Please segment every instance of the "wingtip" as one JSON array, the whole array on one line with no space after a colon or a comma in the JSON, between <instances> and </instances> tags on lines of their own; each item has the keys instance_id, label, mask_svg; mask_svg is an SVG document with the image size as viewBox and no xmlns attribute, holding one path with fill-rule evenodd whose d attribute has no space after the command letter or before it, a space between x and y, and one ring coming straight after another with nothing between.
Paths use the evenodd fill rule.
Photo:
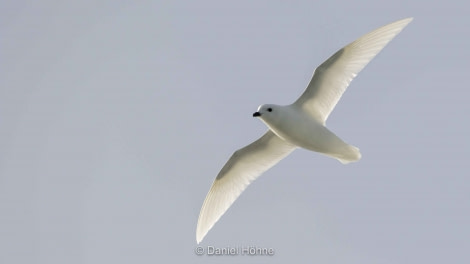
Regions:
<instances>
[{"instance_id":1,"label":"wingtip","mask_svg":"<svg viewBox=\"0 0 470 264\"><path fill-rule=\"evenodd\" d=\"M414 17L410 17L403 19L396 22L401 22L405 23L405 25L409 24L410 22L414 20Z\"/></svg>"},{"instance_id":2,"label":"wingtip","mask_svg":"<svg viewBox=\"0 0 470 264\"><path fill-rule=\"evenodd\" d=\"M200 228L197 228L196 237L196 241L198 245L203 239L205 235L201 235L201 233L199 229Z\"/></svg>"},{"instance_id":3,"label":"wingtip","mask_svg":"<svg viewBox=\"0 0 470 264\"><path fill-rule=\"evenodd\" d=\"M384 26L385 27L394 25L396 26L400 26L398 27L403 28L407 26L414 18L413 17L409 17L407 18L401 19Z\"/></svg>"},{"instance_id":4,"label":"wingtip","mask_svg":"<svg viewBox=\"0 0 470 264\"><path fill-rule=\"evenodd\" d=\"M196 234L196 240L197 244L200 244L204 237L204 236L199 235L201 234Z\"/></svg>"},{"instance_id":5,"label":"wingtip","mask_svg":"<svg viewBox=\"0 0 470 264\"><path fill-rule=\"evenodd\" d=\"M197 244L200 244L207 234L208 232L211 228L207 229L207 226L201 225L201 220L199 220L198 223L196 230L196 240Z\"/></svg>"}]
</instances>

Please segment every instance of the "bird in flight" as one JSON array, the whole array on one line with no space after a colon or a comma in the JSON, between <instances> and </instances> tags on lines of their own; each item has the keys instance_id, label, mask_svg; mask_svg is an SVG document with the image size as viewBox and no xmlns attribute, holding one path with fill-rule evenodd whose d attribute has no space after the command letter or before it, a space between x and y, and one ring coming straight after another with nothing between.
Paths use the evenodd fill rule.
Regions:
<instances>
[{"instance_id":1,"label":"bird in flight","mask_svg":"<svg viewBox=\"0 0 470 264\"><path fill-rule=\"evenodd\" d=\"M268 131L258 139L250 144L234 152L215 179L206 197L201 209L197 225L196 240L199 244L211 228L228 209L249 184L297 148L302 148L320 153L336 159L344 164L357 161L362 157L357 147L347 144L327 128L325 122L346 89L360 71L399 33L411 22L413 18L406 18L381 27L368 33L342 48L315 69L313 76L305 91L294 103L287 105L264 104L259 107L253 116L259 118L268 127Z\"/></svg>"}]
</instances>

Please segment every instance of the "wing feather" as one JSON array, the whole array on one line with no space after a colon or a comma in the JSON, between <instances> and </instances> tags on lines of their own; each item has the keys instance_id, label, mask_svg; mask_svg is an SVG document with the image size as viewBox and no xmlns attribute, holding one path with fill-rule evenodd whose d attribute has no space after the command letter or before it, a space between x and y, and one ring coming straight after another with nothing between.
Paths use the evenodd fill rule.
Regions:
<instances>
[{"instance_id":1,"label":"wing feather","mask_svg":"<svg viewBox=\"0 0 470 264\"><path fill-rule=\"evenodd\" d=\"M239 196L251 182L292 152L297 147L281 139L272 132L269 129L262 137L250 144L236 151L227 162L214 181L206 197L200 212L197 227L196 236L197 244L201 241L207 233Z\"/></svg>"},{"instance_id":2,"label":"wing feather","mask_svg":"<svg viewBox=\"0 0 470 264\"><path fill-rule=\"evenodd\" d=\"M407 18L384 26L373 31L361 37L338 51L318 67L314 72L314 74L308 86L304 92L294 104L300 107L312 115L316 119L324 124L333 109L350 83L363 68L409 23L412 21L412 18Z\"/></svg>"}]
</instances>

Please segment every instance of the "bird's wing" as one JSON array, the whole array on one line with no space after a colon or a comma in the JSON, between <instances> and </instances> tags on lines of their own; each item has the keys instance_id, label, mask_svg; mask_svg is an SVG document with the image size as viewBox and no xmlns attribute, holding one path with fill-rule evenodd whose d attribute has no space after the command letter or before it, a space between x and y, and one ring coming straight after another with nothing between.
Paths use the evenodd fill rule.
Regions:
<instances>
[{"instance_id":1,"label":"bird's wing","mask_svg":"<svg viewBox=\"0 0 470 264\"><path fill-rule=\"evenodd\" d=\"M316 119L324 124L331 112L350 83L363 68L409 23L411 22L413 18L407 18L387 25L377 29L361 37L338 51L317 68L308 86L304 92L294 104L310 114Z\"/></svg>"},{"instance_id":2,"label":"bird's wing","mask_svg":"<svg viewBox=\"0 0 470 264\"><path fill-rule=\"evenodd\" d=\"M196 236L197 244L201 241L207 233L251 182L280 161L294 150L296 146L286 142L277 136L269 129L262 137L250 144L236 151L233 154L219 173L214 182L206 197L200 212L197 227Z\"/></svg>"}]
</instances>

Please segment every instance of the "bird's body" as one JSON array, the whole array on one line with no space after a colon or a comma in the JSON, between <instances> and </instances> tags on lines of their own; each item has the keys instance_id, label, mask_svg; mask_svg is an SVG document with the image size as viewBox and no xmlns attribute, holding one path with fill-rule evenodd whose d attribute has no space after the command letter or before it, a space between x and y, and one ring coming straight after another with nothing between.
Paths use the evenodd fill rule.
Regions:
<instances>
[{"instance_id":1,"label":"bird's body","mask_svg":"<svg viewBox=\"0 0 470 264\"><path fill-rule=\"evenodd\" d=\"M268 127L273 132L282 139L298 147L317 152L337 159L344 164L359 160L361 156L359 149L346 143L313 117L294 104L283 106L270 104L260 106L257 112L261 113L260 118ZM266 110L271 108L271 113Z\"/></svg>"},{"instance_id":2,"label":"bird's body","mask_svg":"<svg viewBox=\"0 0 470 264\"><path fill-rule=\"evenodd\" d=\"M362 157L358 148L346 143L326 127L326 120L348 86L354 78L407 24L411 22L412 18L400 20L377 29L363 36L336 52L316 69L310 82L304 92L293 104L285 106L270 104L261 105L253 115L261 119L268 126L268 131L256 141L236 151L227 162L216 177L202 206L197 225L196 238L198 244L212 227L250 183L297 148L303 148L335 158L344 164L358 160Z\"/></svg>"}]
</instances>

